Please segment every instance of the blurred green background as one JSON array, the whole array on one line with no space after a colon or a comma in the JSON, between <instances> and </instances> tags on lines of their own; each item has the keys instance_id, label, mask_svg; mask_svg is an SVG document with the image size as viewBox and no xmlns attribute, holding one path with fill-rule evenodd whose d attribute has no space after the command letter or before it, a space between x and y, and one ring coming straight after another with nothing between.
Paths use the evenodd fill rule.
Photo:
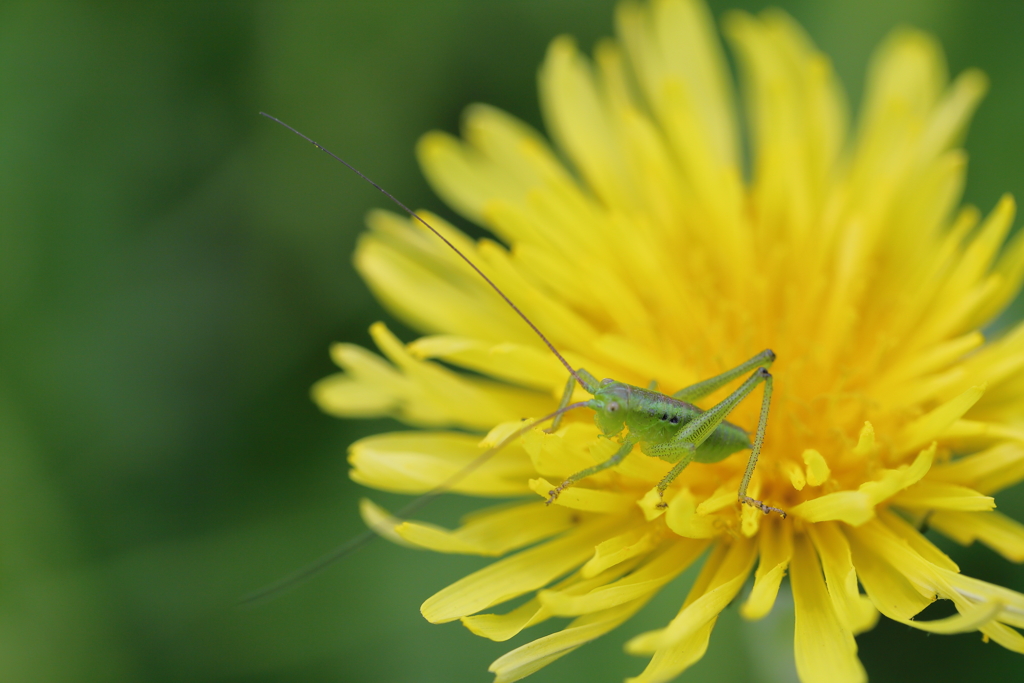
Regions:
<instances>
[{"instance_id":1,"label":"blurred green background","mask_svg":"<svg viewBox=\"0 0 1024 683\"><path fill-rule=\"evenodd\" d=\"M353 272L349 258L365 212L384 200L333 162L256 113L268 110L338 151L413 206L446 212L419 175L412 153L417 136L434 127L455 132L463 106L488 101L540 126L534 78L549 39L572 32L586 49L612 31L612 0L318 3L282 2L69 3L0 3L0 632L0 681L297 681L488 681L488 662L544 630L500 645L474 637L457 624L430 626L417 614L420 601L484 561L420 553L378 543L276 601L254 609L236 610L232 601L311 560L361 529L355 502L362 493L346 476L345 447L356 437L396 427L389 421L345 422L322 416L307 398L311 383L332 371L326 349L336 339L368 344L367 326L383 314ZM1024 197L1024 42L1024 2L960 0L780 1L831 56L856 103L870 51L894 25L909 24L929 30L945 43L952 72L974 65L988 72L993 85L967 141L972 163L965 199L987 210L1004 190ZM886 621L858 641L873 681L1004 680L1024 670L1024 660L972 635L933 638ZM764 623L744 624L732 606L720 620L707 657L681 680L792 681L791 614L781 604ZM641 670L644 662L621 653L626 637L670 619L686 592L684 577L624 628L533 676L532 681L615 681ZM1024 571L982 548L952 549L964 572L1024 591ZM1019 490L1000 497L1001 508L1024 520L1024 500ZM440 505L430 516L450 522L457 504ZM713 1L713 12L765 4ZM393 507L399 498L376 494L375 499Z\"/></svg>"}]
</instances>

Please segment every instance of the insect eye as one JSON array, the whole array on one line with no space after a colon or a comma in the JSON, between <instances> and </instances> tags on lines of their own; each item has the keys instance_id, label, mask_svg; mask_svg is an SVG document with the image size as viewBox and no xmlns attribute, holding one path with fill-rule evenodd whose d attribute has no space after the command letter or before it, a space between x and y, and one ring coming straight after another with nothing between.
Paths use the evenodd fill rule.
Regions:
<instances>
[{"instance_id":1,"label":"insect eye","mask_svg":"<svg viewBox=\"0 0 1024 683\"><path fill-rule=\"evenodd\" d=\"M619 405L617 402L613 402L609 404L607 408L609 412L615 412L619 409Z\"/></svg>"}]
</instances>

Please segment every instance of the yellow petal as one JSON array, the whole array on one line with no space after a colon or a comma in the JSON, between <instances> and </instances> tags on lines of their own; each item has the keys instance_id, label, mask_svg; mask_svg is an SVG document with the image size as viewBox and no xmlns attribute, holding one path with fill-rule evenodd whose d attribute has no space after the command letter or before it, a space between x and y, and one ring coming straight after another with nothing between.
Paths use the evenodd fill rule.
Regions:
<instances>
[{"instance_id":1,"label":"yellow petal","mask_svg":"<svg viewBox=\"0 0 1024 683\"><path fill-rule=\"evenodd\" d=\"M635 498L628 494L596 489L586 489L576 485L563 490L553 502L554 505L581 511L609 513L620 512L630 509L635 504ZM530 489L545 499L549 498L550 492L557 487L544 478L529 480Z\"/></svg>"},{"instance_id":2,"label":"yellow petal","mask_svg":"<svg viewBox=\"0 0 1024 683\"><path fill-rule=\"evenodd\" d=\"M640 675L626 679L626 683L666 683L676 678L678 674L691 666L701 659L707 650L711 632L718 617L699 629L691 636L680 641L674 645L656 652Z\"/></svg>"},{"instance_id":3,"label":"yellow petal","mask_svg":"<svg viewBox=\"0 0 1024 683\"><path fill-rule=\"evenodd\" d=\"M354 258L356 268L379 299L397 316L417 329L495 341L536 344L536 340L514 312L504 305L487 283L443 243L412 219L381 210L369 214L368 223L372 231L360 237ZM421 212L421 216L476 264L487 262L472 241L441 218L428 212Z\"/></svg>"},{"instance_id":4,"label":"yellow petal","mask_svg":"<svg viewBox=\"0 0 1024 683\"><path fill-rule=\"evenodd\" d=\"M457 366L514 384L544 390L553 390L552 382L565 372L549 351L510 343L492 344L480 340L448 335L439 335L420 338L408 345L408 352L417 359L440 359Z\"/></svg>"},{"instance_id":5,"label":"yellow petal","mask_svg":"<svg viewBox=\"0 0 1024 683\"><path fill-rule=\"evenodd\" d=\"M584 579L578 571L564 579L551 588L543 591L529 601L505 614L486 614L462 617L461 621L471 632L495 641L504 641L513 637L526 628L544 621L555 614L547 602L540 599L542 595L573 596L584 594L596 587L605 586L627 573L638 564L638 560L625 562L594 577ZM620 604L627 601L623 600L612 604ZM598 611L594 609L579 613ZM612 606L610 603L600 609Z\"/></svg>"},{"instance_id":6,"label":"yellow petal","mask_svg":"<svg viewBox=\"0 0 1024 683\"><path fill-rule=\"evenodd\" d=\"M943 482L924 480L895 495L890 501L895 505L912 509L929 510L987 511L995 508L995 502L993 498L981 494L969 488Z\"/></svg>"},{"instance_id":7,"label":"yellow petal","mask_svg":"<svg viewBox=\"0 0 1024 683\"><path fill-rule=\"evenodd\" d=\"M655 546L657 540L654 534L647 530L645 525L638 525L624 533L601 542L595 547L594 555L581 569L581 575L585 578L590 578L596 576L610 567L639 555L645 554Z\"/></svg>"},{"instance_id":8,"label":"yellow petal","mask_svg":"<svg viewBox=\"0 0 1024 683\"><path fill-rule=\"evenodd\" d=\"M600 519L583 525L563 536L494 563L461 579L427 599L420 608L423 615L431 623L443 623L473 614L493 605L500 603L541 587L583 563L592 553L594 545L614 528L614 522Z\"/></svg>"},{"instance_id":9,"label":"yellow petal","mask_svg":"<svg viewBox=\"0 0 1024 683\"><path fill-rule=\"evenodd\" d=\"M1012 226L1016 206L1011 196L1005 194L980 227L977 233L964 251L955 268L946 278L944 291L938 296L947 298L951 296L960 295L980 283L988 273L998 254L1008 232Z\"/></svg>"},{"instance_id":10,"label":"yellow petal","mask_svg":"<svg viewBox=\"0 0 1024 683\"><path fill-rule=\"evenodd\" d=\"M867 681L866 673L857 656L857 647L852 632L842 624L836 613L823 580L818 558L808 538L801 535L795 539L793 557L791 563L791 579L796 617L794 639L797 672L803 683L826 683Z\"/></svg>"},{"instance_id":11,"label":"yellow petal","mask_svg":"<svg viewBox=\"0 0 1024 683\"><path fill-rule=\"evenodd\" d=\"M537 473L545 477L550 477L559 482L577 472L606 460L617 450L618 445L609 439L597 439L594 423L587 424L574 421L564 425L557 433L550 433L540 430L534 430L524 435L522 440L523 446L530 458ZM590 486L597 486L608 482L613 473L607 470L587 478L584 483Z\"/></svg>"},{"instance_id":12,"label":"yellow petal","mask_svg":"<svg viewBox=\"0 0 1024 683\"><path fill-rule=\"evenodd\" d=\"M790 482L797 491L802 491L806 483L806 481L804 469L792 461L788 461L782 465L784 470Z\"/></svg>"},{"instance_id":13,"label":"yellow petal","mask_svg":"<svg viewBox=\"0 0 1024 683\"><path fill-rule=\"evenodd\" d=\"M585 615L573 620L565 629L526 644L504 655L491 664L489 671L495 674L495 683L510 683L521 679L574 650L580 646L595 639L619 626L646 604L649 597L627 603L605 610Z\"/></svg>"},{"instance_id":14,"label":"yellow petal","mask_svg":"<svg viewBox=\"0 0 1024 683\"><path fill-rule=\"evenodd\" d=\"M690 205L689 216L716 234L715 258L743 272L753 268L754 253L744 228L744 205L735 120L725 62L709 13L702 2L667 0L654 3L650 9L623 2L617 13L617 28L639 81L639 86L689 182L696 201ZM745 283L733 278L722 283L725 287L739 288Z\"/></svg>"},{"instance_id":15,"label":"yellow petal","mask_svg":"<svg viewBox=\"0 0 1024 683\"><path fill-rule=\"evenodd\" d=\"M623 172L625 167L622 149L617 143L617 131L607 106L600 94L591 66L578 52L574 43L570 38L564 36L552 41L538 78L547 128L595 193L606 203L613 206L630 207L633 203L627 198L634 194L631 179Z\"/></svg>"},{"instance_id":16,"label":"yellow petal","mask_svg":"<svg viewBox=\"0 0 1024 683\"><path fill-rule=\"evenodd\" d=\"M650 488L641 499L636 502L645 518L645 520L649 522L665 514L667 508L664 504L664 500L656 486Z\"/></svg>"},{"instance_id":17,"label":"yellow petal","mask_svg":"<svg viewBox=\"0 0 1024 683\"><path fill-rule=\"evenodd\" d=\"M842 142L846 121L845 105L838 82L827 59L815 50L807 37L795 22L782 12L769 11L756 18L740 12L731 12L724 21L725 32L736 47L745 82L755 149L755 178L753 192L758 212L765 224L779 231L783 239L805 239L813 212L821 207Z\"/></svg>"},{"instance_id":18,"label":"yellow petal","mask_svg":"<svg viewBox=\"0 0 1024 683\"><path fill-rule=\"evenodd\" d=\"M1024 596L1014 591L971 578L933 564L916 552L893 532L878 522L872 522L859 528L851 529L851 533L858 538L858 546L870 545L872 551L905 577L923 597L938 596L952 601L961 615L975 616L975 609L979 604L998 602L1003 607L993 620L979 627L979 631L1006 648L1024 653L1024 637L1008 625L1024 627ZM876 606L885 614L885 609L876 602ZM898 615L903 619L913 615Z\"/></svg>"},{"instance_id":19,"label":"yellow petal","mask_svg":"<svg viewBox=\"0 0 1024 683\"><path fill-rule=\"evenodd\" d=\"M885 470L880 479L864 483L855 491L840 491L823 495L800 504L791 509L791 514L811 523L839 520L855 526L863 524L874 517L876 506L900 491L920 481L928 471L933 461L936 448L933 443L930 448L920 452L913 463L893 470Z\"/></svg>"},{"instance_id":20,"label":"yellow petal","mask_svg":"<svg viewBox=\"0 0 1024 683\"><path fill-rule=\"evenodd\" d=\"M484 614L461 617L461 621L466 628L476 635L498 642L503 642L510 639L525 629L549 619L551 614L536 597L505 614Z\"/></svg>"},{"instance_id":21,"label":"yellow petal","mask_svg":"<svg viewBox=\"0 0 1024 683\"><path fill-rule=\"evenodd\" d=\"M892 510L886 509L879 512L879 519L889 530L893 532L916 553L929 563L946 570L959 573L960 569L956 563L929 540L921 531Z\"/></svg>"},{"instance_id":22,"label":"yellow petal","mask_svg":"<svg viewBox=\"0 0 1024 683\"><path fill-rule=\"evenodd\" d=\"M999 602L1004 605L1004 609L997 616L998 621L1004 622L1018 628L1024 628L1024 594L968 576L945 570L940 570L941 577L959 596L968 600L970 604L974 604ZM1016 636L1018 644L1014 649L1019 652L1024 650L1024 637Z\"/></svg>"},{"instance_id":23,"label":"yellow petal","mask_svg":"<svg viewBox=\"0 0 1024 683\"><path fill-rule=\"evenodd\" d=\"M1024 477L1024 445L1017 443L1004 443L981 452L960 458L951 462L936 466L929 474L930 479L969 486L981 493L988 494L996 493L1004 488L1017 482Z\"/></svg>"},{"instance_id":24,"label":"yellow petal","mask_svg":"<svg viewBox=\"0 0 1024 683\"><path fill-rule=\"evenodd\" d=\"M396 528L396 533L411 544L438 552L498 556L564 531L575 524L574 515L567 509L550 507L538 502L511 507L501 506L474 513L464 525L453 531L422 522L407 521Z\"/></svg>"},{"instance_id":25,"label":"yellow petal","mask_svg":"<svg viewBox=\"0 0 1024 683\"><path fill-rule=\"evenodd\" d=\"M482 173L481 168L486 162L471 149L449 134L433 131L421 137L417 146L417 156L426 177L435 191L454 209L471 220L482 222L484 205L488 201L506 194L510 188L503 182L503 178L494 173Z\"/></svg>"},{"instance_id":26,"label":"yellow petal","mask_svg":"<svg viewBox=\"0 0 1024 683\"><path fill-rule=\"evenodd\" d=\"M853 561L860 582L877 610L885 616L895 620L909 619L934 602L934 595L926 596L916 589L904 575L879 556L870 546L855 536L848 535Z\"/></svg>"},{"instance_id":27,"label":"yellow petal","mask_svg":"<svg viewBox=\"0 0 1024 683\"><path fill-rule=\"evenodd\" d=\"M827 522L808 526L808 533L820 558L827 588L838 618L845 628L855 635L867 631L874 627L878 619L878 613L867 596L860 594L856 572L853 562L849 544L838 523Z\"/></svg>"},{"instance_id":28,"label":"yellow petal","mask_svg":"<svg viewBox=\"0 0 1024 683\"><path fill-rule=\"evenodd\" d=\"M989 320L1004 309L1013 299L1020 290L1024 275L1024 240L1018 230L1003 247L998 261L993 269L993 274L999 277L999 289L986 304L976 312L974 318L968 322L981 324Z\"/></svg>"},{"instance_id":29,"label":"yellow petal","mask_svg":"<svg viewBox=\"0 0 1024 683\"><path fill-rule=\"evenodd\" d=\"M370 333L378 347L416 386L421 395L418 399L446 415L448 423L473 428L483 428L524 415L542 415L550 411L551 401L544 395L479 378L458 374L433 362L416 360L383 323L376 323L370 327ZM402 406L406 418L412 422L419 413L420 405L408 400Z\"/></svg>"},{"instance_id":30,"label":"yellow petal","mask_svg":"<svg viewBox=\"0 0 1024 683\"><path fill-rule=\"evenodd\" d=\"M717 620L716 615L704 626L698 629L689 638L685 638L673 645L656 651L640 676L628 679L626 683L664 683L673 679L682 671L692 665L702 657L707 648L711 632ZM721 543L714 546L689 592L684 605L684 609L701 598L713 584L723 567L724 562L731 554L732 547Z\"/></svg>"},{"instance_id":31,"label":"yellow petal","mask_svg":"<svg viewBox=\"0 0 1024 683\"><path fill-rule=\"evenodd\" d=\"M391 415L411 391L410 383L392 366L377 355L361 347L349 344L336 344L331 347L332 360L346 372L331 375L315 383L312 389L313 399L323 411L336 416L357 417L373 417ZM436 421L440 422L443 418L439 416Z\"/></svg>"},{"instance_id":32,"label":"yellow petal","mask_svg":"<svg viewBox=\"0 0 1024 683\"><path fill-rule=\"evenodd\" d=\"M387 511L366 498L361 498L359 508L360 514L365 524L382 537L396 544L408 547L414 547L414 545L405 540L397 533L396 528L405 521L391 515Z\"/></svg>"},{"instance_id":33,"label":"yellow petal","mask_svg":"<svg viewBox=\"0 0 1024 683\"><path fill-rule=\"evenodd\" d=\"M686 113L699 122L679 144L703 139L709 154L717 164L735 161L738 147L734 109L725 57L718 40L712 17L703 2L673 0L653 3L650 8L629 4L620 5L616 15L618 33L636 67L635 72L642 80L641 85L656 111L667 117L671 111L664 87L666 81L677 82L689 95L690 108Z\"/></svg>"},{"instance_id":34,"label":"yellow petal","mask_svg":"<svg viewBox=\"0 0 1024 683\"><path fill-rule=\"evenodd\" d=\"M975 452L997 443L1009 440L1024 442L1024 430L1003 424L974 420L959 419L945 432L944 441L956 452Z\"/></svg>"},{"instance_id":35,"label":"yellow petal","mask_svg":"<svg viewBox=\"0 0 1024 683\"><path fill-rule=\"evenodd\" d=\"M444 133L432 132L423 136L417 146L417 156L426 177L435 191L450 205L464 216L478 223L487 224L485 208L490 202L501 201L518 202L523 200L529 190L567 175L541 135L521 121L493 107L477 104L469 106L464 113L463 130L466 143ZM517 235L501 234L503 238L514 242Z\"/></svg>"},{"instance_id":36,"label":"yellow petal","mask_svg":"<svg viewBox=\"0 0 1024 683\"><path fill-rule=\"evenodd\" d=\"M981 603L965 609L962 613L941 619L933 620L923 620L895 619L901 623L926 632L945 635L975 631L992 622L994 618L1002 612L1004 605L998 601Z\"/></svg>"},{"instance_id":37,"label":"yellow petal","mask_svg":"<svg viewBox=\"0 0 1024 683\"><path fill-rule=\"evenodd\" d=\"M553 613L562 616L573 616L601 610L640 598L655 592L691 565L707 547L707 541L682 539L672 542L637 569L617 581L594 588L588 592L580 593L575 585L569 590L543 590L538 595L541 603Z\"/></svg>"},{"instance_id":38,"label":"yellow petal","mask_svg":"<svg viewBox=\"0 0 1024 683\"><path fill-rule=\"evenodd\" d=\"M961 359L970 352L982 346L985 340L984 335L979 331L975 330L956 338L942 341L894 367L886 379L891 382L904 382L931 373L945 369L950 365Z\"/></svg>"},{"instance_id":39,"label":"yellow petal","mask_svg":"<svg viewBox=\"0 0 1024 683\"><path fill-rule=\"evenodd\" d=\"M511 444L478 467L466 473L466 468L485 452L479 447L477 437L463 433L410 431L379 434L359 440L349 447L349 462L353 468L349 476L356 482L384 490L406 493L424 493L453 480L457 475L466 474L450 485L450 490L477 495L519 495L527 492L527 479L531 472L529 460L518 445Z\"/></svg>"},{"instance_id":40,"label":"yellow petal","mask_svg":"<svg viewBox=\"0 0 1024 683\"><path fill-rule=\"evenodd\" d=\"M830 475L830 470L823 456L817 451L813 449L807 449L801 454L807 468L806 475L806 482L812 486L818 486L826 482ZM864 439L864 433L862 430L862 442ZM857 448L860 448L861 444L859 442Z\"/></svg>"},{"instance_id":41,"label":"yellow petal","mask_svg":"<svg viewBox=\"0 0 1024 683\"><path fill-rule=\"evenodd\" d=\"M665 517L666 525L676 534L685 538L710 538L718 535L717 520L716 516L705 516L698 513L698 504L695 495L687 488L682 488L668 502L668 506Z\"/></svg>"},{"instance_id":42,"label":"yellow petal","mask_svg":"<svg viewBox=\"0 0 1024 683\"><path fill-rule=\"evenodd\" d=\"M928 524L932 528L963 545L968 545L979 540L1009 560L1018 563L1024 562L1024 525L998 512L965 512L939 510L928 516Z\"/></svg>"},{"instance_id":43,"label":"yellow petal","mask_svg":"<svg viewBox=\"0 0 1024 683\"><path fill-rule=\"evenodd\" d=\"M626 650L632 654L646 654L670 647L693 636L714 620L725 606L734 599L747 577L756 555L754 542L744 539L737 539L730 547L729 552L703 594L682 609L678 615L665 628L638 635L626 643Z\"/></svg>"},{"instance_id":44,"label":"yellow petal","mask_svg":"<svg viewBox=\"0 0 1024 683\"><path fill-rule=\"evenodd\" d=\"M981 397L985 389L985 385L979 385L971 388L912 422L903 429L898 437L896 447L898 451L905 452L921 446L941 436L943 432L966 413Z\"/></svg>"},{"instance_id":45,"label":"yellow petal","mask_svg":"<svg viewBox=\"0 0 1024 683\"><path fill-rule=\"evenodd\" d=\"M738 486L737 482L727 482L720 486L711 496L700 503L696 509L697 514L701 516L706 516L727 508L736 506L737 502L737 492Z\"/></svg>"},{"instance_id":46,"label":"yellow petal","mask_svg":"<svg viewBox=\"0 0 1024 683\"><path fill-rule=\"evenodd\" d=\"M762 525L759 537L759 551L760 557L753 588L750 594L740 610L741 615L748 620L761 619L769 613L775 601L781 581L789 564L792 553L792 525L780 520L773 520Z\"/></svg>"}]
</instances>

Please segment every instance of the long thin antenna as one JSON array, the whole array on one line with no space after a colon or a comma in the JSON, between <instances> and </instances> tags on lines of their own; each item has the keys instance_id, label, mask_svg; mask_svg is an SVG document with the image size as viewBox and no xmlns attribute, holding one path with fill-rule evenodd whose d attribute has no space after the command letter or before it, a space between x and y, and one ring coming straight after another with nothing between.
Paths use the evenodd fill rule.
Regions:
<instances>
[{"instance_id":1,"label":"long thin antenna","mask_svg":"<svg viewBox=\"0 0 1024 683\"><path fill-rule=\"evenodd\" d=\"M340 157L296 129L277 118L264 112L260 112L261 115L279 124L310 143L315 147L341 163L379 191L401 208L413 218L430 230L460 257L497 292L497 293L526 323L547 346L576 380L582 388L586 388L584 382L572 367L542 332L535 325L485 273L453 244L425 220L390 193L356 168Z\"/></svg>"},{"instance_id":2,"label":"long thin antenna","mask_svg":"<svg viewBox=\"0 0 1024 683\"><path fill-rule=\"evenodd\" d=\"M305 580L318 574L334 563L377 538L380 533L371 527L310 564L283 578L242 598L239 602L238 606L248 606L276 596L296 586ZM538 425L573 409L585 406L588 402L584 401L568 405L524 426L502 439L499 443L482 453L470 463L441 483L412 501L394 514L395 518L406 518L440 495L444 493L465 477L482 466L510 442L524 434Z\"/></svg>"}]
</instances>

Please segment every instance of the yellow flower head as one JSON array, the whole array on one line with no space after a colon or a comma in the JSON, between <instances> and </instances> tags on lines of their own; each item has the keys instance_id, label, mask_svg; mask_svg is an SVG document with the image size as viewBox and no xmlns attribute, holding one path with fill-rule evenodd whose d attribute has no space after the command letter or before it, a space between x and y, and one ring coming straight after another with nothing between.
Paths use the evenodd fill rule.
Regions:
<instances>
[{"instance_id":1,"label":"yellow flower head","mask_svg":"<svg viewBox=\"0 0 1024 683\"><path fill-rule=\"evenodd\" d=\"M992 495L1024 477L1024 324L986 344L980 331L1017 294L1024 276L1024 238L1004 243L1014 216L1013 200L1005 197L984 219L974 207L958 208L965 172L964 152L956 147L985 88L984 75L968 70L949 83L936 41L916 31L898 31L879 49L871 68L863 109L851 131L845 100L829 61L790 18L779 11L728 15L723 30L740 66L750 166L747 172L730 75L712 21L699 0L656 0L649 5L622 4L617 15L618 40L601 42L591 63L567 37L553 41L539 77L543 110L557 153L540 134L506 114L481 104L467 110L462 141L440 132L425 135L418 150L427 177L450 206L500 239L474 242L434 215L423 215L499 285L576 368L644 388L654 379L667 395L735 366L768 347L776 352L770 421L749 495L789 512L786 519L736 502L746 455L689 465L666 489L662 508L655 488L673 464L635 451L616 466L580 480L546 507L547 492L566 477L608 459L620 445L603 437L589 409L571 410L555 433L532 429L451 486L456 493L526 499L476 511L456 530L391 518L368 502L363 515L398 541L443 552L505 557L428 598L421 610L430 622L462 621L475 634L502 641L549 617L575 617L565 628L505 654L490 667L500 681L515 681L624 622L685 568L705 557L698 577L676 619L625 644L629 652L651 657L637 681L668 681L702 657L718 614L755 577L740 613L753 620L769 613L787 571L795 600L795 661L802 681L864 681L854 638L883 616L932 633L977 632L1007 648L1024 653L1024 595L965 576L919 529L922 523L965 545L979 540L1013 562L1024 562L1024 526L996 512ZM377 435L351 446L352 479L383 490L420 494L442 484L524 423L554 410L566 379L565 369L509 307L442 242L407 217L376 211L355 255L356 265L378 296L400 319L430 335L404 345L379 323L371 331L384 358L344 343L332 351L343 373L322 380L313 392L324 410L345 417L390 415L423 430ZM753 433L761 411L758 390L728 416ZM912 619L937 598L951 601L958 614L932 622ZM730 385L700 401L706 410L736 388ZM526 594L533 596L511 611L491 608Z\"/></svg>"}]
</instances>

